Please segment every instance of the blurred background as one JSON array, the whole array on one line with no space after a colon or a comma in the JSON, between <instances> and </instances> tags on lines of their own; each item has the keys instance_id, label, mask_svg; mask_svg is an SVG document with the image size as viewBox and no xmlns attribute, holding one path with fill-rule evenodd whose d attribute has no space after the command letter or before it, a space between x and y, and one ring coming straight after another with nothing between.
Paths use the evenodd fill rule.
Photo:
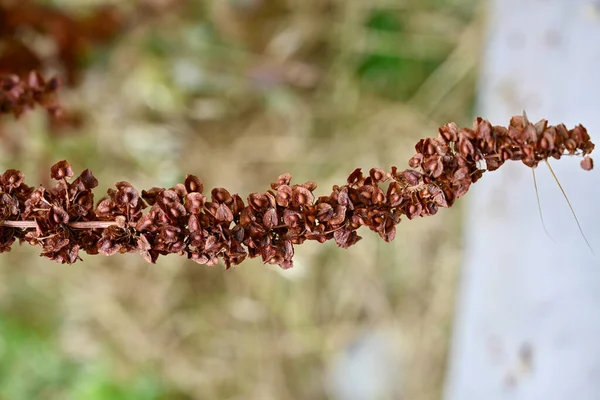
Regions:
<instances>
[{"instance_id":1,"label":"blurred background","mask_svg":"<svg viewBox=\"0 0 600 400\"><path fill-rule=\"evenodd\" d=\"M99 178L98 200L115 181L127 180L139 189L174 186L190 173L200 176L208 187L224 187L243 196L264 190L282 173L291 172L294 182L317 181L317 195L328 194L332 184L342 184L355 167L405 168L419 138L437 135L437 127L451 121L470 126L483 32L484 2L472 0L45 0L0 0L0 71L24 74L33 68L64 77L61 101L67 113L58 121L49 121L44 111L32 111L17 121L10 117L0 118L0 167L24 170L28 185L49 184L49 167L58 160L69 159L76 173L87 167ZM441 397L451 331L459 262L462 254L460 201L453 209L443 210L434 218L401 222L395 242L386 244L373 232L362 231L363 241L345 251L332 244L306 243L296 248L295 268L284 272L252 259L233 269L201 266L175 256L160 258L155 266L135 255L85 257L75 265L58 265L38 257L38 249L18 246L0 258L0 399L398 399L430 400Z\"/></svg>"}]
</instances>

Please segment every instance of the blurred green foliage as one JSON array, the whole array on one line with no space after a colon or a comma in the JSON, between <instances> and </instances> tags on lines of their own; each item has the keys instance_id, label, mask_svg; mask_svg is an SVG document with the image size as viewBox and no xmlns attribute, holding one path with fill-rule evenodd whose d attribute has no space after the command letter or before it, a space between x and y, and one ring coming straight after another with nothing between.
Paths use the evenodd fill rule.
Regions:
<instances>
[{"instance_id":1,"label":"blurred green foliage","mask_svg":"<svg viewBox=\"0 0 600 400\"><path fill-rule=\"evenodd\" d=\"M110 362L99 360L91 365L78 362L67 357L55 343L54 330L40 329L39 325L29 326L22 321L12 320L4 313L0 321L0 399L21 400L41 399L136 400L156 400L173 398L162 385L154 374L144 374L125 381L111 373Z\"/></svg>"},{"instance_id":2,"label":"blurred green foliage","mask_svg":"<svg viewBox=\"0 0 600 400\"><path fill-rule=\"evenodd\" d=\"M138 376L126 381L119 379L111 372L110 363L100 361L90 365L80 363L65 356L55 344L56 339L50 330L40 329L39 325L29 326L21 321L12 320L5 314L0 317L0 399L21 400L41 399L138 400L149 400L172 399L156 377L151 374Z\"/></svg>"}]
</instances>

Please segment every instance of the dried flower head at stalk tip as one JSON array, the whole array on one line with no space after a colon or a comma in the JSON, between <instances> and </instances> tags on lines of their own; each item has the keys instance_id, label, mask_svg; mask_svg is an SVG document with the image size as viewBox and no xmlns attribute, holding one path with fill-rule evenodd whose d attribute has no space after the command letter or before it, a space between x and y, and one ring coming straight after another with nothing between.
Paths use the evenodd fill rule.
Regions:
<instances>
[{"instance_id":1,"label":"dried flower head at stalk tip","mask_svg":"<svg viewBox=\"0 0 600 400\"><path fill-rule=\"evenodd\" d=\"M290 268L293 264L294 246L309 240L323 242L333 239L339 247L346 248L356 244L361 238L356 231L364 225L388 242L394 239L397 225L403 217L410 219L437 214L439 208L450 208L485 172L499 169L507 160L520 161L529 167L535 167L542 161L567 155L584 156L581 165L584 170L593 169L593 161L588 155L595 148L586 130L581 124L569 130L563 125L551 126L544 120L532 125L523 115L511 118L508 127L494 126L482 118L475 119L473 128L459 128L453 122L440 128L438 137L422 139L415 145L416 153L408 162L410 168L402 171L393 166L389 172L373 167L366 176L360 169L354 169L343 186L334 185L329 195L315 196L316 183L292 184L291 174L282 174L265 193L252 193L245 199L222 188L216 188L205 194L202 179L188 174L183 182L168 189L156 187L138 192L129 182L119 182L94 206L92 189L99 185L90 170L84 170L72 183L73 171L68 162L61 161L51 167L51 177L58 181L53 188L32 188L25 185L23 174L15 170L7 170L0 178L0 252L9 250L15 240L42 247L42 256L64 263L72 263L80 259L79 252L110 255L118 253L138 252L148 261L154 263L160 255L179 254L200 264L215 265L222 259L228 268L248 258L260 257L263 262Z\"/></svg>"}]
</instances>

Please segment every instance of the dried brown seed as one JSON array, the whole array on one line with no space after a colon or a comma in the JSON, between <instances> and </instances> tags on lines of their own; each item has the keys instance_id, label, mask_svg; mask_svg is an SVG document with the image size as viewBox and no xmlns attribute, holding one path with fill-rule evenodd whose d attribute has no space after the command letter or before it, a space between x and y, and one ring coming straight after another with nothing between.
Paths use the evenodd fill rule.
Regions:
<instances>
[{"instance_id":1,"label":"dried brown seed","mask_svg":"<svg viewBox=\"0 0 600 400\"><path fill-rule=\"evenodd\" d=\"M366 186L362 186L358 189L359 193L359 200L365 204L374 204L375 196L375 189L374 187L369 185L364 185Z\"/></svg>"},{"instance_id":2,"label":"dried brown seed","mask_svg":"<svg viewBox=\"0 0 600 400\"><path fill-rule=\"evenodd\" d=\"M233 214L229 207L225 204L219 204L218 208L215 214L215 218L220 222L229 222L233 221Z\"/></svg>"},{"instance_id":3,"label":"dried brown seed","mask_svg":"<svg viewBox=\"0 0 600 400\"><path fill-rule=\"evenodd\" d=\"M460 141L459 141L458 145L459 151L462 156L466 158L475 154L475 149L473 144L470 140L464 139Z\"/></svg>"},{"instance_id":4,"label":"dried brown seed","mask_svg":"<svg viewBox=\"0 0 600 400\"><path fill-rule=\"evenodd\" d=\"M398 182L393 182L389 185L387 193L387 201L391 208L392 207L397 207L402 203L403 199L402 189L399 184Z\"/></svg>"},{"instance_id":5,"label":"dried brown seed","mask_svg":"<svg viewBox=\"0 0 600 400\"><path fill-rule=\"evenodd\" d=\"M227 204L231 204L232 202L232 198L230 192L223 188L216 188L211 191L211 197L213 202L223 203Z\"/></svg>"},{"instance_id":6,"label":"dried brown seed","mask_svg":"<svg viewBox=\"0 0 600 400\"><path fill-rule=\"evenodd\" d=\"M292 199L293 205L297 207L305 205L310 205L314 201L314 197L312 193L307 189L301 186L295 186L292 190Z\"/></svg>"},{"instance_id":7,"label":"dried brown seed","mask_svg":"<svg viewBox=\"0 0 600 400\"><path fill-rule=\"evenodd\" d=\"M589 171L593 169L593 160L591 157L587 156L585 157L584 157L580 163L582 169Z\"/></svg>"},{"instance_id":8,"label":"dried brown seed","mask_svg":"<svg viewBox=\"0 0 600 400\"><path fill-rule=\"evenodd\" d=\"M147 191L146 190L142 190L142 198L151 206L153 206L156 202L156 200L159 194L165 190L164 188L153 187Z\"/></svg>"},{"instance_id":9,"label":"dried brown seed","mask_svg":"<svg viewBox=\"0 0 600 400\"><path fill-rule=\"evenodd\" d=\"M89 169L85 169L73 183L73 185L79 184L80 182L84 189L89 190L90 190L98 186L98 182L97 180Z\"/></svg>"},{"instance_id":10,"label":"dried brown seed","mask_svg":"<svg viewBox=\"0 0 600 400\"><path fill-rule=\"evenodd\" d=\"M340 225L345 222L346 216L346 207L341 205L337 205L334 214L329 221L331 225L336 226Z\"/></svg>"},{"instance_id":11,"label":"dried brown seed","mask_svg":"<svg viewBox=\"0 0 600 400\"><path fill-rule=\"evenodd\" d=\"M115 185L119 188L115 196L115 203L120 206L128 206L134 208L138 206L139 196L138 192L129 184L125 182L120 182Z\"/></svg>"},{"instance_id":12,"label":"dried brown seed","mask_svg":"<svg viewBox=\"0 0 600 400\"><path fill-rule=\"evenodd\" d=\"M69 215L65 210L60 207L56 206L53 206L50 210L48 217L51 222L55 224L67 224L69 221Z\"/></svg>"},{"instance_id":13,"label":"dried brown seed","mask_svg":"<svg viewBox=\"0 0 600 400\"><path fill-rule=\"evenodd\" d=\"M356 168L349 176L347 180L348 184L351 185L356 186L360 185L364 182L364 178L362 173L361 168Z\"/></svg>"},{"instance_id":14,"label":"dried brown seed","mask_svg":"<svg viewBox=\"0 0 600 400\"><path fill-rule=\"evenodd\" d=\"M587 142L590 140L590 136L587 132L586 128L581 125L578 125L570 131L571 137L573 139L578 143L582 143Z\"/></svg>"},{"instance_id":15,"label":"dried brown seed","mask_svg":"<svg viewBox=\"0 0 600 400\"><path fill-rule=\"evenodd\" d=\"M256 211L262 211L269 207L269 200L265 194L255 193L251 193L248 198L248 204Z\"/></svg>"},{"instance_id":16,"label":"dried brown seed","mask_svg":"<svg viewBox=\"0 0 600 400\"><path fill-rule=\"evenodd\" d=\"M287 207L291 201L292 199L292 188L286 184L281 184L283 185L279 185L277 189L276 200L277 205L281 206L282 207Z\"/></svg>"},{"instance_id":17,"label":"dried brown seed","mask_svg":"<svg viewBox=\"0 0 600 400\"><path fill-rule=\"evenodd\" d=\"M444 192L438 187L432 184L431 184L429 185L428 186L428 191L431 198L435 203L436 204L442 207L447 208L448 204L446 200Z\"/></svg>"},{"instance_id":18,"label":"dried brown seed","mask_svg":"<svg viewBox=\"0 0 600 400\"><path fill-rule=\"evenodd\" d=\"M288 209L285 209L284 212L283 216L283 220L286 225L291 228L296 228L300 227L300 223L302 220L301 214L299 212Z\"/></svg>"},{"instance_id":19,"label":"dried brown seed","mask_svg":"<svg viewBox=\"0 0 600 400\"><path fill-rule=\"evenodd\" d=\"M413 219L421 215L423 208L421 204L419 203L407 203L405 206L405 213L409 219Z\"/></svg>"},{"instance_id":20,"label":"dried brown seed","mask_svg":"<svg viewBox=\"0 0 600 400\"><path fill-rule=\"evenodd\" d=\"M285 185L289 185L290 181L291 181L292 177L289 173L285 173L285 174L279 176L277 182L271 184L271 188L274 190L278 190L281 186Z\"/></svg>"},{"instance_id":21,"label":"dried brown seed","mask_svg":"<svg viewBox=\"0 0 600 400\"><path fill-rule=\"evenodd\" d=\"M418 168L421 164L423 160L423 155L421 154L417 154L410 159L408 165L412 168Z\"/></svg>"},{"instance_id":22,"label":"dried brown seed","mask_svg":"<svg viewBox=\"0 0 600 400\"><path fill-rule=\"evenodd\" d=\"M197 215L201 213L204 207L206 201L206 197L199 192L191 192L186 195L185 200L185 208L188 213Z\"/></svg>"},{"instance_id":23,"label":"dried brown seed","mask_svg":"<svg viewBox=\"0 0 600 400\"><path fill-rule=\"evenodd\" d=\"M407 170L403 171L402 175L409 185L415 186L419 184L422 177L422 176L419 172L410 170Z\"/></svg>"},{"instance_id":24,"label":"dried brown seed","mask_svg":"<svg viewBox=\"0 0 600 400\"><path fill-rule=\"evenodd\" d=\"M430 215L434 215L437 213L438 209L438 208L437 204L433 203L426 203L426 205L425 209L427 210L427 214Z\"/></svg>"},{"instance_id":25,"label":"dried brown seed","mask_svg":"<svg viewBox=\"0 0 600 400\"><path fill-rule=\"evenodd\" d=\"M385 171L379 168L372 168L369 173L371 178L374 183L385 182L383 181L387 180L387 175Z\"/></svg>"},{"instance_id":26,"label":"dried brown seed","mask_svg":"<svg viewBox=\"0 0 600 400\"><path fill-rule=\"evenodd\" d=\"M24 176L22 172L14 169L10 169L1 174L0 181L4 187L10 190L17 188L22 184L24 180Z\"/></svg>"},{"instance_id":27,"label":"dried brown seed","mask_svg":"<svg viewBox=\"0 0 600 400\"><path fill-rule=\"evenodd\" d=\"M477 117L474 122L474 127L475 135L477 139L486 141L493 138L492 131L493 129L490 123L480 117Z\"/></svg>"},{"instance_id":28,"label":"dried brown seed","mask_svg":"<svg viewBox=\"0 0 600 400\"><path fill-rule=\"evenodd\" d=\"M301 186L312 192L313 191L317 188L317 184L315 182L311 181L308 181L299 186Z\"/></svg>"},{"instance_id":29,"label":"dried brown seed","mask_svg":"<svg viewBox=\"0 0 600 400\"><path fill-rule=\"evenodd\" d=\"M463 128L459 130L459 141L464 140L471 140L476 139L477 136L475 131L471 129L467 128Z\"/></svg>"},{"instance_id":30,"label":"dried brown seed","mask_svg":"<svg viewBox=\"0 0 600 400\"><path fill-rule=\"evenodd\" d=\"M98 251L102 254L109 256L116 254L120 249L121 245L113 241L110 237L104 236L98 241Z\"/></svg>"},{"instance_id":31,"label":"dried brown seed","mask_svg":"<svg viewBox=\"0 0 600 400\"><path fill-rule=\"evenodd\" d=\"M271 208L266 212L265 213L263 217L263 222L264 226L268 229L271 229L276 226L279 225L278 219L277 212L275 208Z\"/></svg>"},{"instance_id":32,"label":"dried brown seed","mask_svg":"<svg viewBox=\"0 0 600 400\"><path fill-rule=\"evenodd\" d=\"M458 128L456 124L454 123L449 123L439 128L439 133L441 138L442 138L447 142L456 142L458 139Z\"/></svg>"},{"instance_id":33,"label":"dried brown seed","mask_svg":"<svg viewBox=\"0 0 600 400\"><path fill-rule=\"evenodd\" d=\"M179 183L169 189L170 190L175 192L182 201L187 194L187 190L184 184Z\"/></svg>"},{"instance_id":34,"label":"dried brown seed","mask_svg":"<svg viewBox=\"0 0 600 400\"><path fill-rule=\"evenodd\" d=\"M190 193L195 192L202 193L204 188L203 183L201 179L194 175L186 175L185 182L185 186L189 194Z\"/></svg>"},{"instance_id":35,"label":"dried brown seed","mask_svg":"<svg viewBox=\"0 0 600 400\"><path fill-rule=\"evenodd\" d=\"M57 163L51 167L51 178L55 180L59 180L72 177L74 175L70 164L66 160L62 160Z\"/></svg>"},{"instance_id":36,"label":"dried brown seed","mask_svg":"<svg viewBox=\"0 0 600 400\"><path fill-rule=\"evenodd\" d=\"M329 221L332 216L333 216L334 210L332 206L330 204L326 203L319 203L317 206L317 218L321 221Z\"/></svg>"}]
</instances>

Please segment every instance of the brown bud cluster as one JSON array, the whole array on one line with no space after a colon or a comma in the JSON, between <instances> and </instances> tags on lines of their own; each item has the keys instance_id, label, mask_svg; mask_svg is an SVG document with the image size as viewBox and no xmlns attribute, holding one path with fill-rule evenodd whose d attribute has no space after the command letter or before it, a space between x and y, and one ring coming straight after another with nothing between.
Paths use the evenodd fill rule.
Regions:
<instances>
[{"instance_id":1,"label":"brown bud cluster","mask_svg":"<svg viewBox=\"0 0 600 400\"><path fill-rule=\"evenodd\" d=\"M12 113L17 117L27 110L33 108L36 104L45 108L51 115L56 116L60 110L57 100L57 91L60 85L59 79L55 77L45 81L43 77L36 72L31 72L25 81L21 79L16 75L8 75L0 76L0 114Z\"/></svg>"},{"instance_id":2,"label":"brown bud cluster","mask_svg":"<svg viewBox=\"0 0 600 400\"><path fill-rule=\"evenodd\" d=\"M10 169L0 176L0 252L8 251L16 239L43 247L41 255L62 263L72 263L79 259L79 253L112 255L117 253L138 252L148 261L154 263L160 255L175 253L201 264L216 265L221 258L228 267L241 263L246 257L261 257L264 263L276 264L284 268L291 268L295 245L311 239L322 243L332 238L339 247L346 248L359 241L358 228L366 226L388 242L394 239L397 225L404 215L409 219L436 214L440 207L450 207L487 171L493 171L509 160L517 160L532 168L551 157L558 159L565 154L584 156L580 166L587 171L593 168L593 161L588 155L595 147L582 125L569 130L563 125L549 126L545 120L532 125L525 116L512 117L508 127L494 126L478 117L472 129L458 127L453 123L441 127L437 138L421 139L416 146L417 154L409 160L410 169L400 171L394 166L389 173L374 167L366 177L359 168L352 172L343 186L334 186L330 195L318 197L314 195L316 183L291 184L291 175L283 174L265 193L252 193L245 200L221 187L204 194L204 183L196 176L188 175L184 182L168 189L155 187L140 193L127 182L119 182L95 206L92 190L99 184L90 171L85 169L75 180L71 166L64 160L51 167L51 177L58 182L52 189L27 187L22 172Z\"/></svg>"}]
</instances>

